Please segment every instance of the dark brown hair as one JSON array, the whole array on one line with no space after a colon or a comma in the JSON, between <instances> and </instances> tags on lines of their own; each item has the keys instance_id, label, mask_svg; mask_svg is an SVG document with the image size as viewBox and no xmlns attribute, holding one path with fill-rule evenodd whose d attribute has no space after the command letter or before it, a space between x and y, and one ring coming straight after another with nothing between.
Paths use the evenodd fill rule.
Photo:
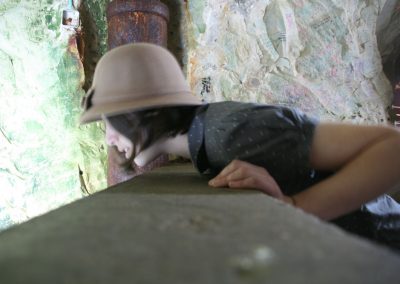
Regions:
<instances>
[{"instance_id":1,"label":"dark brown hair","mask_svg":"<svg viewBox=\"0 0 400 284\"><path fill-rule=\"evenodd\" d=\"M128 160L124 159L121 164L127 167L130 167L137 151L143 151L157 141L163 138L174 137L179 134L183 134L187 133L194 117L197 106L177 106L173 107L166 107L154 109L150 109L123 114L107 117L111 125L120 133L132 141L133 145L133 156Z\"/></svg>"}]
</instances>

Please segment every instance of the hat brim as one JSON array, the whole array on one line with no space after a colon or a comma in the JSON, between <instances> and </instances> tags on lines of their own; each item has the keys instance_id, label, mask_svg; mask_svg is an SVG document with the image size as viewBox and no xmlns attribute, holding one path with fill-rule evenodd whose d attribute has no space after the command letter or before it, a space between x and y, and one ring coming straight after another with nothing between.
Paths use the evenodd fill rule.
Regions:
<instances>
[{"instance_id":1,"label":"hat brim","mask_svg":"<svg viewBox=\"0 0 400 284\"><path fill-rule=\"evenodd\" d=\"M153 96L145 98L140 99L136 99L132 101L112 102L104 104L95 105L91 107L82 114L80 118L80 125L100 120L102 119L101 115L111 116L131 112L143 110L152 108L174 106L194 106L204 104L196 97L190 93L175 93L173 94L164 94L160 96Z\"/></svg>"}]
</instances>

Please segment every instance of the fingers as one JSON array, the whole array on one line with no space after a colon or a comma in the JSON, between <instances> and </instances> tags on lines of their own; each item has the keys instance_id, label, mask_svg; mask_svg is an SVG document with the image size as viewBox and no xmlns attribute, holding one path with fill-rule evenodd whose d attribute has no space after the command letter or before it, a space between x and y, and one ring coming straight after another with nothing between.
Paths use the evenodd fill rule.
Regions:
<instances>
[{"instance_id":1,"label":"fingers","mask_svg":"<svg viewBox=\"0 0 400 284\"><path fill-rule=\"evenodd\" d=\"M245 178L241 169L238 169L225 176L218 176L213 179L209 181L209 185L215 187L224 187L229 186L229 183L235 181L235 180L239 180Z\"/></svg>"},{"instance_id":2,"label":"fingers","mask_svg":"<svg viewBox=\"0 0 400 284\"><path fill-rule=\"evenodd\" d=\"M213 179L209 181L209 185L215 187L245 188L254 189L260 190L269 195L280 199L283 195L281 191L279 186L274 179L268 172L265 168L256 166L252 164L238 160L234 160L227 166L222 170L220 174Z\"/></svg>"},{"instance_id":3,"label":"fingers","mask_svg":"<svg viewBox=\"0 0 400 284\"><path fill-rule=\"evenodd\" d=\"M238 169L239 169L247 164L249 164L248 163L238 160L234 160L228 164L218 175L217 177L221 177L226 176L234 172Z\"/></svg>"},{"instance_id":4,"label":"fingers","mask_svg":"<svg viewBox=\"0 0 400 284\"><path fill-rule=\"evenodd\" d=\"M257 175L259 176L251 176L243 179L231 181L228 182L228 187L231 188L240 188L255 189L261 191L266 194L273 197L280 199L282 198L283 194L278 185L272 177L264 175L265 176L261 176Z\"/></svg>"},{"instance_id":5,"label":"fingers","mask_svg":"<svg viewBox=\"0 0 400 284\"><path fill-rule=\"evenodd\" d=\"M250 171L254 171L256 168L260 168L246 162L241 161L237 160L234 160L229 164L215 177L211 180L209 181L209 185L215 187L225 187L229 185L229 182L237 180L243 179L251 175Z\"/></svg>"},{"instance_id":6,"label":"fingers","mask_svg":"<svg viewBox=\"0 0 400 284\"><path fill-rule=\"evenodd\" d=\"M231 181L228 182L228 186L231 188L250 188L255 189L259 186L258 184L258 180L252 177L248 177L243 179Z\"/></svg>"}]
</instances>

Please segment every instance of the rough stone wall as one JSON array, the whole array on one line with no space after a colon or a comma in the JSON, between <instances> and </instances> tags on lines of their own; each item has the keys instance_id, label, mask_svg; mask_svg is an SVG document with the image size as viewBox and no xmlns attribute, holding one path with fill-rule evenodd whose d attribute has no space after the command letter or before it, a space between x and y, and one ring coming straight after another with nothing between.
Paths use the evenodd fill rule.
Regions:
<instances>
[{"instance_id":1,"label":"rough stone wall","mask_svg":"<svg viewBox=\"0 0 400 284\"><path fill-rule=\"evenodd\" d=\"M82 62L82 56L79 52L80 40L74 32L63 32L60 28L62 12L67 6L67 1L54 0L27 1L8 0L0 2L0 190L0 229L28 219L105 187L105 154L103 143L103 132L95 124L78 128L78 119L80 112L80 101L84 93L82 86L85 80Z\"/></svg>"},{"instance_id":2,"label":"rough stone wall","mask_svg":"<svg viewBox=\"0 0 400 284\"><path fill-rule=\"evenodd\" d=\"M220 0L192 1L187 1L188 74L190 82L196 93L207 101L217 101L230 99L286 105L299 108L319 118L326 120L347 121L357 123L383 123L387 121L389 107L391 103L392 92L389 82L383 73L375 35L376 19L385 1L367 1L323 0L319 1L297 0Z\"/></svg>"}]
</instances>

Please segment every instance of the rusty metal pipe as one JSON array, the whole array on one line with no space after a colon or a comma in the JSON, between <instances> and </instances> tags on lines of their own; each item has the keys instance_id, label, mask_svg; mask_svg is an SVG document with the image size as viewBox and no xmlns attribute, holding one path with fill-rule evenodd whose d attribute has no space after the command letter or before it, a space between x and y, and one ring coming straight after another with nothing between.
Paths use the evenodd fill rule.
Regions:
<instances>
[{"instance_id":1,"label":"rusty metal pipe","mask_svg":"<svg viewBox=\"0 0 400 284\"><path fill-rule=\"evenodd\" d=\"M141 0L130 1L118 0L110 3L107 8L108 36L108 48L110 49L123 44L137 42L148 42L160 45L166 47L167 43L167 25L169 18L169 11L167 6L158 0L149 0L145 1Z\"/></svg>"},{"instance_id":2,"label":"rusty metal pipe","mask_svg":"<svg viewBox=\"0 0 400 284\"><path fill-rule=\"evenodd\" d=\"M108 4L107 9L108 37L108 49L110 50L118 46L129 43L140 42L148 42L167 47L167 24L169 20L169 11L167 6L158 0L114 0ZM127 180L134 176L151 170L168 162L168 156L164 155L160 157L146 166L141 168L135 168L134 172L128 172L118 164L115 151L108 150L108 172L107 177L108 187Z\"/></svg>"}]
</instances>

